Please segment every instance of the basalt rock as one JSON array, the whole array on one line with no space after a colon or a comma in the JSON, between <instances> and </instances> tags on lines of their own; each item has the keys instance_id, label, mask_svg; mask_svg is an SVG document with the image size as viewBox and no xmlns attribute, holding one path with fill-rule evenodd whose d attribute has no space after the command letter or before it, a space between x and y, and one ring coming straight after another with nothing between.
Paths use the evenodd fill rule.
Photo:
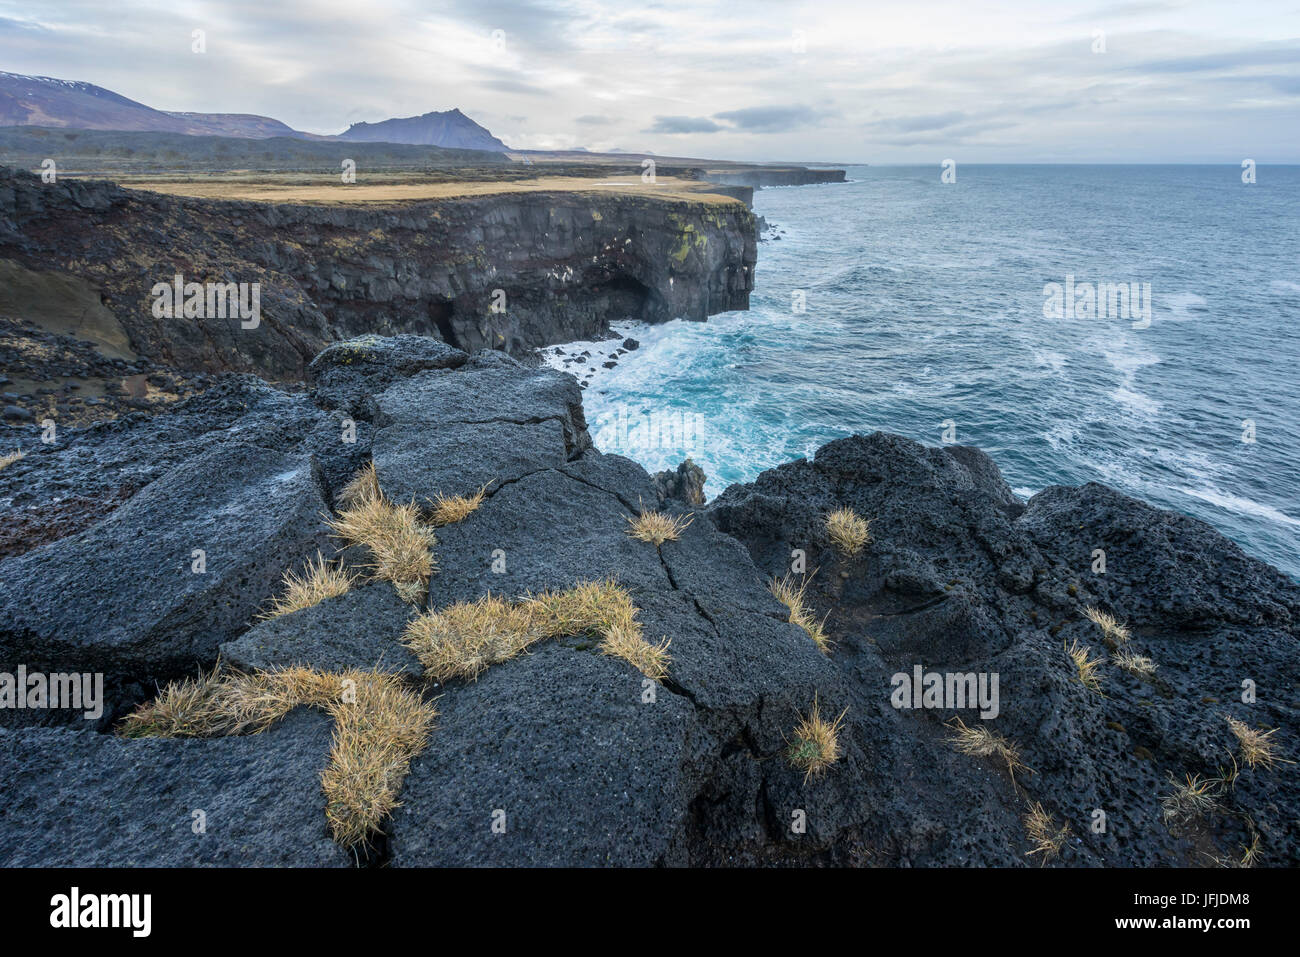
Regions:
<instances>
[{"instance_id":1,"label":"basalt rock","mask_svg":"<svg viewBox=\"0 0 1300 957\"><path fill-rule=\"evenodd\" d=\"M414 760L379 851L390 865L1034 865L1022 820L1034 801L1072 830L1057 862L1069 865L1200 865L1238 858L1257 836L1261 863L1300 863L1300 795L1287 765L1247 767L1223 715L1272 729L1281 757L1295 758L1300 588L1204 526L1092 484L1017 500L988 456L971 448L927 448L893 435L852 436L728 490L706 508L658 495L655 480L633 461L593 449L573 379L492 353L458 357L421 340L367 340L357 363L342 346L320 361L312 392L285 394L238 376L162 415L64 434L61 445L14 464L37 502L98 468L100 488L143 486L80 532L0 564L6 660L84 672L101 665L119 676L117 707L149 696L155 680L214 665L219 646L230 666L392 669L439 703L429 747ZM325 743L292 719L259 736L207 742L118 740L83 728L0 730L11 775L95 796L127 786L129 799L111 814L90 800L58 852L25 853L36 827L62 827L56 811L0 814L0 845L19 863L334 863L310 770L318 773ZM400 638L412 615L493 594L512 600L608 577L628 588L646 639L669 642L668 676L656 683L582 633L543 641L468 681L426 682ZM468 491L492 476L482 504L460 522L439 527L425 608L398 600L388 582L359 583L347 594L272 621L255 622L283 572L330 543L323 521L338 485L372 455L385 493L408 501ZM237 781L234 843L215 842L207 859L140 797L196 773L200 783ZM900 701L896 676L926 673L998 676L996 701ZM811 777L790 762L794 726L815 704L828 721L842 717L838 761ZM1165 823L1161 799L1187 774L1222 780L1219 809L1196 820ZM1095 605L1128 620L1132 649L1157 663L1154 676L1125 673L1084 609ZM766 588L769 579L793 573L833 642L825 655ZM1019 748L1020 765L958 752L950 741L955 718L992 729ZM669 513L696 513L677 538L657 547L629 536L629 522L651 501ZM857 556L843 556L826 537L825 514L844 506L871 520L872 539ZM1104 658L1102 695L1083 686L1065 650L1073 642ZM196 535L211 542L203 585L183 576ZM337 431L344 407L362 412L352 444ZM139 789L121 783L124 766L151 768ZM186 788L181 803L211 810L217 800ZM99 833L124 818L130 846ZM1218 776L1236 760L1240 772L1232 785ZM319 465L337 447L333 480Z\"/></svg>"},{"instance_id":2,"label":"basalt rock","mask_svg":"<svg viewBox=\"0 0 1300 957\"><path fill-rule=\"evenodd\" d=\"M673 500L689 505L699 505L704 503L704 490L706 475L700 467L688 458L678 465L675 470L664 470L653 475L658 497L661 502Z\"/></svg>"},{"instance_id":3,"label":"basalt rock","mask_svg":"<svg viewBox=\"0 0 1300 957\"><path fill-rule=\"evenodd\" d=\"M212 448L174 467L94 526L4 562L0 598L0 670L11 672L21 663L31 670L98 672L115 682L176 674L214 658L219 645L245 629L287 568L299 568L319 551L333 552L321 515L325 508L319 467L309 455L276 452L250 444L233 442Z\"/></svg>"},{"instance_id":4,"label":"basalt rock","mask_svg":"<svg viewBox=\"0 0 1300 957\"><path fill-rule=\"evenodd\" d=\"M206 866L347 867L352 859L330 839L324 816L325 799L318 783L330 749L330 720L323 714L298 711L264 734L220 739L126 740L107 735L59 729L0 730L0 759L7 769L4 803L0 803L0 866L81 867L185 867Z\"/></svg>"},{"instance_id":5,"label":"basalt rock","mask_svg":"<svg viewBox=\"0 0 1300 957\"><path fill-rule=\"evenodd\" d=\"M1022 819L1032 799L1073 829L1061 860L1072 865L1200 865L1239 859L1258 834L1272 865L1294 864L1300 853L1293 827L1300 794L1284 766L1246 768L1224 715L1231 714L1253 727L1274 728L1279 749L1294 755L1300 708L1281 690L1299 679L1300 588L1275 569L1249 557L1204 522L1152 507L1099 484L1049 488L1023 504L1011 493L989 457L971 447L934 449L879 433L838 440L820 448L814 460L789 463L724 492L707 511L719 527L744 543L757 566L771 576L787 573L797 549L812 574L807 594L836 644L832 659L868 701L889 696L893 675L926 672L1000 675L1000 713L987 724L1019 746L1025 769L1012 780L998 761L955 755L942 722L972 713L951 706L891 711L887 745L907 755L896 772L878 783L876 812L892 826L866 843L871 860L919 863L1013 863L1028 851ZM1167 825L1161 799L1189 774L1212 780L1236 762L1242 770L1234 785L1221 784L1221 809L1200 819ZM834 549L825 532L825 515L845 505L871 521L872 542L855 558ZM1076 643L1103 660L1101 694L1085 688L1065 650ZM1118 650L1083 613L1091 606L1127 621L1133 639ZM1114 663L1119 650L1145 655L1157 665L1153 676L1134 675ZM939 814L919 796L947 792L949 808ZM1243 701L1243 691L1262 682L1278 691Z\"/></svg>"},{"instance_id":6,"label":"basalt rock","mask_svg":"<svg viewBox=\"0 0 1300 957\"><path fill-rule=\"evenodd\" d=\"M63 180L47 185L26 171L0 168L0 256L34 270L69 274L97 289L138 355L179 369L253 372L273 380L301 378L313 356L332 341L364 334L429 336L467 352L489 347L522 355L545 344L601 337L621 317L657 322L747 308L756 257L754 217L743 202L722 198L689 201L630 195L530 191L383 206L265 204L179 198L125 189L104 181ZM254 327L228 318L155 318L151 293L156 283L171 283L177 274L187 282L259 283L260 320Z\"/></svg>"}]
</instances>

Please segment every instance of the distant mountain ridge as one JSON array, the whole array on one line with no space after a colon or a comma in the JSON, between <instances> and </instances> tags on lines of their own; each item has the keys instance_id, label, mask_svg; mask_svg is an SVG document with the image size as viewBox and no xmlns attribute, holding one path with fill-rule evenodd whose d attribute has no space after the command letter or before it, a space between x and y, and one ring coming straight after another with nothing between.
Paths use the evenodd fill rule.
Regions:
<instances>
[{"instance_id":1,"label":"distant mountain ridge","mask_svg":"<svg viewBox=\"0 0 1300 957\"><path fill-rule=\"evenodd\" d=\"M358 142L380 142L496 152L506 152L505 144L458 109L378 122L355 124L338 137L301 132L274 118L252 114L183 112L161 111L91 83L0 71L0 127L24 126L109 131L177 133L187 135L213 135L254 139L281 137L314 140L335 139Z\"/></svg>"},{"instance_id":2,"label":"distant mountain ridge","mask_svg":"<svg viewBox=\"0 0 1300 957\"><path fill-rule=\"evenodd\" d=\"M109 90L87 82L0 72L0 126L27 126L103 130L166 132L194 135L219 135L254 138L277 136L310 137L273 118L248 114L219 114L159 111Z\"/></svg>"},{"instance_id":3,"label":"distant mountain ridge","mask_svg":"<svg viewBox=\"0 0 1300 957\"><path fill-rule=\"evenodd\" d=\"M485 128L468 117L457 108L448 111L427 113L419 116L389 119L374 124L363 122L353 124L338 137L344 140L362 142L385 142L504 152L509 148Z\"/></svg>"}]
</instances>

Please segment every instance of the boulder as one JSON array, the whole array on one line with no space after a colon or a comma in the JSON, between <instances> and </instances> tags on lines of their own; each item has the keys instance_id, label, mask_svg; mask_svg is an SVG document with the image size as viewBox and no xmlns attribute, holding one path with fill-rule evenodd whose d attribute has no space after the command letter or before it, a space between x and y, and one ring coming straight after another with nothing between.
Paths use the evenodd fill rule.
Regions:
<instances>
[{"instance_id":1,"label":"boulder","mask_svg":"<svg viewBox=\"0 0 1300 957\"><path fill-rule=\"evenodd\" d=\"M382 490L393 500L422 502L436 495L466 495L489 483L499 488L534 472L562 465L591 446L576 382L571 376L548 369L526 370L499 353L488 362L479 362L466 369L422 372L392 385L374 399L373 459Z\"/></svg>"},{"instance_id":2,"label":"boulder","mask_svg":"<svg viewBox=\"0 0 1300 957\"><path fill-rule=\"evenodd\" d=\"M8 671L21 662L31 670L103 672L110 680L186 674L215 657L218 646L243 630L277 588L283 572L332 547L321 515L325 510L319 470L310 456L227 442L178 465L97 524L3 563L0 585L0 664Z\"/></svg>"},{"instance_id":3,"label":"boulder","mask_svg":"<svg viewBox=\"0 0 1300 957\"><path fill-rule=\"evenodd\" d=\"M327 763L331 742L331 721L324 714L298 710L262 734L214 739L134 739L63 729L0 730L0 759L7 768L23 770L7 776L4 802L0 803L0 866L9 867L343 867L353 861L329 836L320 776Z\"/></svg>"},{"instance_id":4,"label":"boulder","mask_svg":"<svg viewBox=\"0 0 1300 957\"><path fill-rule=\"evenodd\" d=\"M301 665L328 672L350 669L395 671L419 678L423 669L400 640L413 611L387 582L357 585L345 594L302 610L258 623L240 637L221 646L222 659L228 666L246 671L265 670Z\"/></svg>"}]
</instances>

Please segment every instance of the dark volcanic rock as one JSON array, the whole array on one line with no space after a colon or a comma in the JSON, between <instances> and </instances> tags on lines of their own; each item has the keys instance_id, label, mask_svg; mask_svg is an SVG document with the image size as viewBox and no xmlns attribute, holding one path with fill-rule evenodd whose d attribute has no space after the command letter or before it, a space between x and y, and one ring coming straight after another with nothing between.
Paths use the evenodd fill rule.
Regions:
<instances>
[{"instance_id":1,"label":"dark volcanic rock","mask_svg":"<svg viewBox=\"0 0 1300 957\"><path fill-rule=\"evenodd\" d=\"M265 670L301 665L332 672L350 669L400 671L418 678L423 672L413 655L398 641L413 611L396 593L388 582L354 586L348 593L294 613L259 623L238 638L221 646L222 659L232 667L246 671Z\"/></svg>"},{"instance_id":2,"label":"dark volcanic rock","mask_svg":"<svg viewBox=\"0 0 1300 957\"><path fill-rule=\"evenodd\" d=\"M22 169L0 168L0 256L37 270L75 275L99 290L138 355L182 369L254 372L272 379L300 378L316 352L338 339L371 333L430 335L467 352L489 347L523 355L536 346L601 337L611 321L628 317L655 323L747 308L756 257L753 216L743 202L720 199L690 202L645 196L542 190L380 205L301 205L211 201L122 189L109 182L65 179L49 185ZM255 329L215 317L180 320L153 317L151 289L180 273L188 280L259 283L261 320Z\"/></svg>"},{"instance_id":3,"label":"dark volcanic rock","mask_svg":"<svg viewBox=\"0 0 1300 957\"><path fill-rule=\"evenodd\" d=\"M483 367L423 372L395 384L375 398L373 458L381 486L394 501L424 501L436 495L470 495L484 485L504 486L540 469L558 467L590 447L579 389L571 376L548 369L525 370L499 354Z\"/></svg>"},{"instance_id":4,"label":"dark volcanic rock","mask_svg":"<svg viewBox=\"0 0 1300 957\"><path fill-rule=\"evenodd\" d=\"M693 710L688 701L661 689L652 703L645 702L642 676L618 661L554 644L489 670L476 682L445 695L440 703L438 744L415 761L404 788L403 806L394 813L391 842L394 866L577 866L650 865L666 859L684 824L682 811L692 797L683 761ZM504 834L493 830L494 816L504 824Z\"/></svg>"},{"instance_id":5,"label":"dark volcanic rock","mask_svg":"<svg viewBox=\"0 0 1300 957\"><path fill-rule=\"evenodd\" d=\"M1024 504L1013 495L990 458L974 448L928 448L894 435L852 436L726 491L707 509L687 500L703 478L687 467L652 478L637 463L592 449L575 380L492 352L463 357L427 341L401 339L340 345L318 362L311 394L284 394L247 377L229 379L162 415L69 432L0 472L0 494L38 510L82 490L91 501L83 528L0 564L0 665L107 671L125 689L112 706L145 697L153 680L212 666L219 646L233 667L393 668L424 688L400 637L414 610L381 581L276 620L254 623L282 573L330 544L321 519L340 484L372 453L384 493L399 500L469 492L494 478L483 504L461 522L438 528L428 602L433 609L491 594L511 598L611 578L630 590L646 639L670 642L668 676L657 685L584 634L555 638L480 675L431 687L442 715L406 781L388 832L389 864L733 865L738 864L1031 865L1023 818L1032 800L1071 828L1064 865L1173 865L1237 859L1257 834L1263 864L1300 864L1300 800L1291 766L1241 768L1214 814L1167 826L1160 801L1184 775L1217 776L1236 747L1224 714L1270 729L1284 759L1297 753L1300 586L1244 554L1204 524L1147 506L1102 486L1048 489ZM53 728L0 732L17 797L0 809L0 851L23 863L338 863L326 835L317 778L326 746L323 727L287 723L264 735L232 740L139 742ZM986 725L1018 746L1024 768L955 751L950 719L980 725L978 710L950 701L931 708L895 708L893 677L928 672L998 676L997 714ZM839 759L822 777L807 777L789 761L794 726L816 700L824 719L842 718ZM766 589L771 577L808 573L807 601L834 643L824 655ZM1093 605L1128 620L1131 649L1156 661L1154 676L1125 673L1083 610ZM871 520L872 542L855 558L843 558L826 538L825 515L845 505ZM649 507L694 517L677 539L657 547L629 536L629 520ZM188 810L169 811L170 796L231 828L201 853L188 843ZM1103 696L1084 687L1065 651L1075 641L1103 660ZM190 549L207 548L207 576L189 574ZM357 413L355 442L340 438L344 409ZM71 793L49 808L35 800L62 787ZM33 834L76 834L52 849Z\"/></svg>"},{"instance_id":6,"label":"dark volcanic rock","mask_svg":"<svg viewBox=\"0 0 1300 957\"><path fill-rule=\"evenodd\" d=\"M704 488L707 477L702 469L689 458L678 465L675 470L667 470L655 473L654 480L660 502L674 500L690 505L700 505L704 503Z\"/></svg>"},{"instance_id":7,"label":"dark volcanic rock","mask_svg":"<svg viewBox=\"0 0 1300 957\"><path fill-rule=\"evenodd\" d=\"M284 570L331 546L320 517L325 508L317 466L308 455L275 452L248 444L228 443L175 467L97 525L3 563L0 585L0 663L7 672L21 662L31 669L103 672L112 678L190 672L196 663L212 659L219 644L242 630L275 588ZM195 572L196 551L203 551L205 571Z\"/></svg>"},{"instance_id":8,"label":"dark volcanic rock","mask_svg":"<svg viewBox=\"0 0 1300 957\"><path fill-rule=\"evenodd\" d=\"M0 730L0 764L23 773L6 773L5 800L0 803L0 866L81 867L174 867L219 866L337 867L350 865L350 857L329 838L320 779L330 748L330 721L325 715L298 711L263 734L221 739L132 739L61 729Z\"/></svg>"},{"instance_id":9,"label":"dark volcanic rock","mask_svg":"<svg viewBox=\"0 0 1300 957\"><path fill-rule=\"evenodd\" d=\"M465 353L437 340L421 336L403 335L390 338L368 335L330 345L321 351L307 368L307 380L314 401L324 409L338 409L360 416L366 412L365 400L399 379L425 370L455 368L464 364L468 357Z\"/></svg>"},{"instance_id":10,"label":"dark volcanic rock","mask_svg":"<svg viewBox=\"0 0 1300 957\"><path fill-rule=\"evenodd\" d=\"M1028 800L1040 800L1074 835L1063 854L1065 864L1209 864L1209 858L1237 859L1257 828L1272 864L1294 863L1300 852L1289 822L1300 806L1286 771L1244 768L1221 811L1191 824L1171 827L1162 822L1161 797L1171 791L1170 778L1209 777L1230 764L1236 745L1223 714L1232 714L1253 726L1279 727L1279 747L1292 754L1299 709L1281 693L1242 703L1242 680L1292 687L1299 676L1300 587L1247 555L1204 523L1151 507L1095 483L1078 489L1050 488L1024 505L1015 499L988 457L972 448L928 449L908 440L883 434L840 439L820 449L814 462L794 462L763 474L753 484L728 488L707 511L721 528L744 542L759 568L771 575L785 574L796 550L804 550L808 571L816 570L809 597L837 644L832 659L863 696L855 711L886 700L892 674L926 671L999 674L1001 714L989 723L997 732L1016 742L1033 773L1017 773L1017 789L996 763L968 757L956 761L940 722L961 713L968 725L979 719L951 708L895 711L883 745L902 752L904 772L879 784L876 813L894 823L882 842L864 843L872 860L916 863L1011 863L1022 859L1027 847L1021 820ZM1126 649L1154 659L1155 678L1141 679L1104 660L1104 697L1081 685L1064 647L1075 641L1106 660L1112 654L1083 608L1097 605L1127 620L1134 637ZM844 559L831 548L824 531L825 514L841 505L870 520L873 542L855 559ZM949 782L923 785L951 791L949 810L924 809L919 783L944 768ZM984 778L984 795L971 813L958 811L960 781L973 775ZM1104 573L1093 571L1094 549L1107 552ZM1094 810L1106 813L1105 833L1093 832Z\"/></svg>"},{"instance_id":11,"label":"dark volcanic rock","mask_svg":"<svg viewBox=\"0 0 1300 957\"><path fill-rule=\"evenodd\" d=\"M1152 507L1095 482L1076 488L1050 487L1032 498L1017 525L1031 537L1039 549L1058 557L1066 568L1089 575L1089 591L1123 618L1193 628L1207 622L1221 621L1244 625L1273 625L1294 630L1300 623L1300 588L1278 570L1250 557L1209 525L1197 519ZM1090 572L1096 548L1105 550L1106 574L1093 576Z\"/></svg>"},{"instance_id":12,"label":"dark volcanic rock","mask_svg":"<svg viewBox=\"0 0 1300 957\"><path fill-rule=\"evenodd\" d=\"M472 600L489 591L511 595L569 587L579 582L615 577L634 590L664 591L669 585L665 570L653 547L635 541L627 535L628 521L635 513L619 496L551 467L499 488L468 520L438 530L440 571L430 585L430 602L436 607L458 601Z\"/></svg>"}]
</instances>

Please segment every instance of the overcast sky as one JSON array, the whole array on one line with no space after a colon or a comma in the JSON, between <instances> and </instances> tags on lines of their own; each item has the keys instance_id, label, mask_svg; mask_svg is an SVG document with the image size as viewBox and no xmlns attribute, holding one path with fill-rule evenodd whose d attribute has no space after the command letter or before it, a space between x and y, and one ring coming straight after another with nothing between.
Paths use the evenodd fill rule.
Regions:
<instances>
[{"instance_id":1,"label":"overcast sky","mask_svg":"<svg viewBox=\"0 0 1300 957\"><path fill-rule=\"evenodd\" d=\"M1300 0L1217 2L934 2L930 0L820 2L629 0L599 3L586 0L220 0L39 0L0 0L0 70L89 81L162 110L264 113L308 132L338 133L350 123L459 107L515 148L613 148L715 158L887 163L976 162L1300 162ZM190 52L194 29L206 31L206 53Z\"/></svg>"}]
</instances>

